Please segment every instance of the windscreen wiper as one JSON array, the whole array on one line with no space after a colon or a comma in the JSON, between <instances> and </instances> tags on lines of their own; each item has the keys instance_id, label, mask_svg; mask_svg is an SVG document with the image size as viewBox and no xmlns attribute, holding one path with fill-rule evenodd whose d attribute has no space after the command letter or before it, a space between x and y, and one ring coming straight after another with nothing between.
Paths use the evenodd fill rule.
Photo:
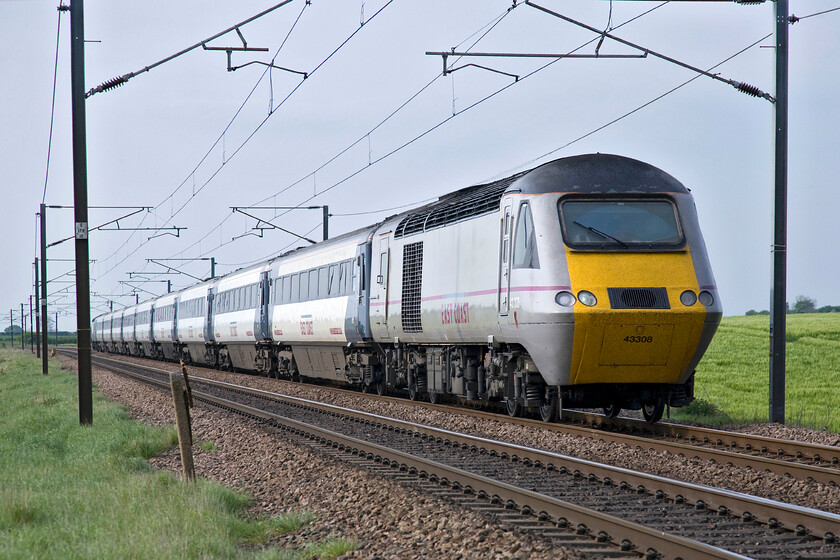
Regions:
<instances>
[{"instance_id":1,"label":"windscreen wiper","mask_svg":"<svg viewBox=\"0 0 840 560\"><path fill-rule=\"evenodd\" d=\"M581 223L576 220L575 219L573 223L587 230L591 231L604 238L612 240L619 244L624 248L628 248L627 244L621 240L613 236L599 230L595 228Z\"/></svg>"}]
</instances>

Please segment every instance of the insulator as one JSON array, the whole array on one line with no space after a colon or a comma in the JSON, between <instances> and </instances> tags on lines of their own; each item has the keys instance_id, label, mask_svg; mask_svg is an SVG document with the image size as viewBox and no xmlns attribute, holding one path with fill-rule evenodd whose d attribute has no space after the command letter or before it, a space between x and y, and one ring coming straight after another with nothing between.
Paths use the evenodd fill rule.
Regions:
<instances>
[{"instance_id":1,"label":"insulator","mask_svg":"<svg viewBox=\"0 0 840 560\"><path fill-rule=\"evenodd\" d=\"M123 77L118 77L107 81L95 88L97 92L105 92L120 86L124 84L128 80Z\"/></svg>"},{"instance_id":2,"label":"insulator","mask_svg":"<svg viewBox=\"0 0 840 560\"><path fill-rule=\"evenodd\" d=\"M763 92L757 87L752 85L741 82L736 82L732 85L738 90L742 92L751 96L760 97L764 96Z\"/></svg>"}]
</instances>

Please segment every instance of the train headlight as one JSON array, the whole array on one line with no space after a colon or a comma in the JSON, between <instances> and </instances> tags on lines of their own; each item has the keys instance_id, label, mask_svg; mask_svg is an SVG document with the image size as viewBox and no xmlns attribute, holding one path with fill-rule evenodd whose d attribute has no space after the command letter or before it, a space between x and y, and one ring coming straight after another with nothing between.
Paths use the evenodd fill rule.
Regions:
<instances>
[{"instance_id":1,"label":"train headlight","mask_svg":"<svg viewBox=\"0 0 840 560\"><path fill-rule=\"evenodd\" d=\"M577 297L580 302L584 305L589 306L593 306L597 304L597 300L596 296L592 293L585 290L583 290L578 293Z\"/></svg>"},{"instance_id":2,"label":"train headlight","mask_svg":"<svg viewBox=\"0 0 840 560\"><path fill-rule=\"evenodd\" d=\"M565 291L561 291L556 294L555 298L555 302L561 306L566 307L571 307L576 301L575 296L571 292Z\"/></svg>"},{"instance_id":3,"label":"train headlight","mask_svg":"<svg viewBox=\"0 0 840 560\"><path fill-rule=\"evenodd\" d=\"M681 303L685 306L693 306L697 301L697 296L694 292L690 290L686 290L680 295L680 299Z\"/></svg>"},{"instance_id":4,"label":"train headlight","mask_svg":"<svg viewBox=\"0 0 840 560\"><path fill-rule=\"evenodd\" d=\"M699 296L699 300L703 305L708 307L713 305L715 300L713 295L709 291L705 291L705 290L700 292Z\"/></svg>"}]
</instances>

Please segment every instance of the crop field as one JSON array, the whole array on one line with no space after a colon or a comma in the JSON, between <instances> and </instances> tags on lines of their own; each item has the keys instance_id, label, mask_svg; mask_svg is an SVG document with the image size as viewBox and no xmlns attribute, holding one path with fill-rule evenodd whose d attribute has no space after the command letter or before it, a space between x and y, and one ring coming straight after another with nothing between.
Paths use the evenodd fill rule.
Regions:
<instances>
[{"instance_id":1,"label":"crop field","mask_svg":"<svg viewBox=\"0 0 840 560\"><path fill-rule=\"evenodd\" d=\"M719 424L764 422L768 420L769 376L769 317L764 315L724 318L710 347L697 368L695 394L698 400L689 407L672 412L672 416ZM786 375L786 424L840 433L840 313L787 314Z\"/></svg>"}]
</instances>

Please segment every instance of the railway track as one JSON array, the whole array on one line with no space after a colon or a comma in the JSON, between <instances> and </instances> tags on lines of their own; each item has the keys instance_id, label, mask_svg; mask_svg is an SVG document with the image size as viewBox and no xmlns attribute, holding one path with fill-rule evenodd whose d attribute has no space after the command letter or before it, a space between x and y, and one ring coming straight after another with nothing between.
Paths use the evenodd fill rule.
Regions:
<instances>
[{"instance_id":1,"label":"railway track","mask_svg":"<svg viewBox=\"0 0 840 560\"><path fill-rule=\"evenodd\" d=\"M840 485L840 447L788 440L703 427L662 422L652 425L640 420L622 417L608 418L603 415L563 409L563 421L549 424L537 419L525 418L511 418L505 414L474 408L455 407L450 405L397 399L402 405L418 407L482 419L490 419L531 428L550 431L571 436L624 445L645 450L668 453L678 456L751 469L757 472L768 472L805 481L813 481L834 486ZM331 387L333 392L375 400L390 400L395 397L360 393L354 390Z\"/></svg>"},{"instance_id":2,"label":"railway track","mask_svg":"<svg viewBox=\"0 0 840 560\"><path fill-rule=\"evenodd\" d=\"M524 447L465 435L384 417L192 376L195 398L280 426L296 437L304 437L361 461L374 461L382 469L394 471L394 476L416 478L418 483L438 485L447 492L521 518L519 522L549 538L571 531L576 539L590 534L598 544L606 547L601 555L639 553L652 559L660 556L689 558L792 557L840 558L840 546L836 542L840 516L723 490L685 483ZM96 357L95 364L135 375L140 369L168 388L165 371Z\"/></svg>"},{"instance_id":3,"label":"railway track","mask_svg":"<svg viewBox=\"0 0 840 560\"><path fill-rule=\"evenodd\" d=\"M588 438L652 451L669 453L679 456L752 469L757 472L769 472L802 480L809 480L830 485L840 485L840 447L772 438L756 435L664 422L651 425L643 421L623 417L609 418L602 415L577 411L563 410L563 422L547 423L537 419L509 417L505 414L474 408L455 407L450 405L399 399L401 404L483 419L489 419L532 428L551 431L575 437ZM331 387L330 391L375 400L389 400L395 397L360 393L354 390Z\"/></svg>"}]
</instances>

